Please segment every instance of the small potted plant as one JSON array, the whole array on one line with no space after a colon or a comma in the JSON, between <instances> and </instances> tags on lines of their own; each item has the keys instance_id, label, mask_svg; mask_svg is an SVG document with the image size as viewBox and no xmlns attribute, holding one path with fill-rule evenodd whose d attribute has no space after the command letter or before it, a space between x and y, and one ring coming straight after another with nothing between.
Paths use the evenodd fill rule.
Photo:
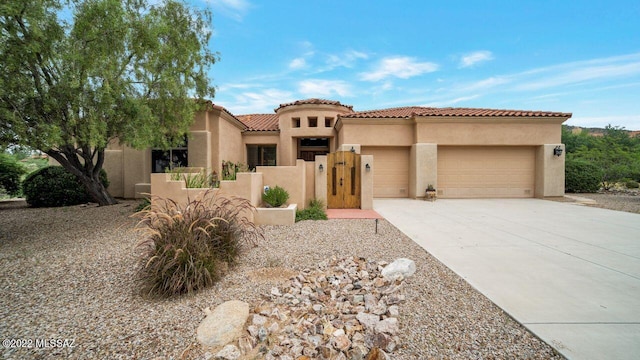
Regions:
<instances>
[{"instance_id":1,"label":"small potted plant","mask_svg":"<svg viewBox=\"0 0 640 360\"><path fill-rule=\"evenodd\" d=\"M433 186L432 184L428 184L426 191L425 200L433 201L436 200L437 195L436 190Z\"/></svg>"}]
</instances>

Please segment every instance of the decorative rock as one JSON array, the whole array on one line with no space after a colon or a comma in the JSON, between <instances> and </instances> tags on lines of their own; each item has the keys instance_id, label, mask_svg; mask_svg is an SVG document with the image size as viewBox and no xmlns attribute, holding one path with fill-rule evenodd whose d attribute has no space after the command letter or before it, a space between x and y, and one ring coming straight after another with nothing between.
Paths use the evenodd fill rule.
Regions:
<instances>
[{"instance_id":1,"label":"decorative rock","mask_svg":"<svg viewBox=\"0 0 640 360\"><path fill-rule=\"evenodd\" d=\"M267 331L264 327L260 327L258 330L257 337L258 341L263 342L265 341L268 335Z\"/></svg>"},{"instance_id":2,"label":"decorative rock","mask_svg":"<svg viewBox=\"0 0 640 360\"><path fill-rule=\"evenodd\" d=\"M224 348L216 354L214 358L217 360L235 360L239 359L241 355L240 351L235 345L229 344L225 346L224 347Z\"/></svg>"},{"instance_id":3,"label":"decorative rock","mask_svg":"<svg viewBox=\"0 0 640 360\"><path fill-rule=\"evenodd\" d=\"M264 325L266 322L267 318L263 316L256 314L254 314L253 319L253 325L260 326Z\"/></svg>"},{"instance_id":4,"label":"decorative rock","mask_svg":"<svg viewBox=\"0 0 640 360\"><path fill-rule=\"evenodd\" d=\"M389 358L387 354L382 350L378 348L375 347L370 350L368 354L366 355L365 360L388 360Z\"/></svg>"},{"instance_id":5,"label":"decorative rock","mask_svg":"<svg viewBox=\"0 0 640 360\"><path fill-rule=\"evenodd\" d=\"M282 295L280 291L277 287L273 287L271 290L271 295L279 297L279 296L283 296Z\"/></svg>"},{"instance_id":6,"label":"decorative rock","mask_svg":"<svg viewBox=\"0 0 640 360\"><path fill-rule=\"evenodd\" d=\"M252 350L253 350L253 346L252 342L249 338L245 337L241 337L238 342L238 346L241 353L242 354L244 355L248 353Z\"/></svg>"},{"instance_id":7,"label":"decorative rock","mask_svg":"<svg viewBox=\"0 0 640 360\"><path fill-rule=\"evenodd\" d=\"M378 315L365 313L361 312L362 313L358 313L356 317L359 322L366 328L371 329L375 329L375 328L380 321L380 317Z\"/></svg>"},{"instance_id":8,"label":"decorative rock","mask_svg":"<svg viewBox=\"0 0 640 360\"><path fill-rule=\"evenodd\" d=\"M197 339L204 347L215 347L225 345L238 338L242 333L243 327L249 315L249 304L241 301L234 300L228 301L216 307L201 323L197 329Z\"/></svg>"},{"instance_id":9,"label":"decorative rock","mask_svg":"<svg viewBox=\"0 0 640 360\"><path fill-rule=\"evenodd\" d=\"M399 331L397 318L387 318L380 321L375 325L375 331L380 332L388 333L393 335L397 333Z\"/></svg>"},{"instance_id":10,"label":"decorative rock","mask_svg":"<svg viewBox=\"0 0 640 360\"><path fill-rule=\"evenodd\" d=\"M343 333L342 335L336 336L331 339L331 345L337 350L342 351L346 351L350 348L351 344L351 342L347 336Z\"/></svg>"},{"instance_id":11,"label":"decorative rock","mask_svg":"<svg viewBox=\"0 0 640 360\"><path fill-rule=\"evenodd\" d=\"M279 331L279 325L276 321L269 326L268 331L271 334L277 334Z\"/></svg>"},{"instance_id":12,"label":"decorative rock","mask_svg":"<svg viewBox=\"0 0 640 360\"><path fill-rule=\"evenodd\" d=\"M381 273L384 278L389 279L394 279L400 276L406 278L411 276L416 272L416 267L414 261L404 258L400 258L388 265L383 269Z\"/></svg>"},{"instance_id":13,"label":"decorative rock","mask_svg":"<svg viewBox=\"0 0 640 360\"><path fill-rule=\"evenodd\" d=\"M387 310L389 316L391 317L395 317L399 316L399 310L398 306L394 305L390 306L389 306Z\"/></svg>"}]
</instances>

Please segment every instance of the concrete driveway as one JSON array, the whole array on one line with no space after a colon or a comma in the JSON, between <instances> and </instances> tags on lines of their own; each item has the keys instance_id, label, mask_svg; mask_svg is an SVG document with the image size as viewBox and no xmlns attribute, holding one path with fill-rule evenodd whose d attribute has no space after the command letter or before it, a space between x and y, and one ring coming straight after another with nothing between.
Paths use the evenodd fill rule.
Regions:
<instances>
[{"instance_id":1,"label":"concrete driveway","mask_svg":"<svg viewBox=\"0 0 640 360\"><path fill-rule=\"evenodd\" d=\"M522 324L569 359L638 359L640 355L640 215L536 199L508 199L438 200L434 202L404 199L375 199L373 205L375 210Z\"/></svg>"}]
</instances>

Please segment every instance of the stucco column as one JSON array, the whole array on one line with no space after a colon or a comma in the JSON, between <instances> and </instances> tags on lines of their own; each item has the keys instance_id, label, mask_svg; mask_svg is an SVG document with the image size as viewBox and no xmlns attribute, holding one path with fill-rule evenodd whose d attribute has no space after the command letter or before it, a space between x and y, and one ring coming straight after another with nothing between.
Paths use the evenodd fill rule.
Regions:
<instances>
[{"instance_id":1,"label":"stucco column","mask_svg":"<svg viewBox=\"0 0 640 360\"><path fill-rule=\"evenodd\" d=\"M434 186L437 190L437 144L427 143L419 143L411 146L410 153L409 180L409 197L412 198L424 197L426 188L430 184Z\"/></svg>"},{"instance_id":2,"label":"stucco column","mask_svg":"<svg viewBox=\"0 0 640 360\"><path fill-rule=\"evenodd\" d=\"M188 142L188 167L199 167L207 169L212 169L212 162L211 153L209 150L211 147L211 141L210 132L205 130L206 131L191 131L191 136Z\"/></svg>"},{"instance_id":3,"label":"stucco column","mask_svg":"<svg viewBox=\"0 0 640 360\"><path fill-rule=\"evenodd\" d=\"M327 203L327 170L328 172L327 163L327 155L317 155L315 158L314 174L315 180L315 198L322 201L326 209ZM322 166L322 171L319 170L320 166Z\"/></svg>"},{"instance_id":4,"label":"stucco column","mask_svg":"<svg viewBox=\"0 0 640 360\"><path fill-rule=\"evenodd\" d=\"M361 209L366 210L373 209L373 176L375 169L374 163L374 159L373 155L361 155L361 167L360 171L361 175ZM325 178L326 181L326 175ZM326 189L325 192L326 195Z\"/></svg>"},{"instance_id":5,"label":"stucco column","mask_svg":"<svg viewBox=\"0 0 640 360\"><path fill-rule=\"evenodd\" d=\"M537 148L536 155L536 161L535 196L539 198L548 197L564 196L565 180L565 148L564 144L545 144ZM563 151L560 156L555 155L554 151L557 147Z\"/></svg>"}]
</instances>

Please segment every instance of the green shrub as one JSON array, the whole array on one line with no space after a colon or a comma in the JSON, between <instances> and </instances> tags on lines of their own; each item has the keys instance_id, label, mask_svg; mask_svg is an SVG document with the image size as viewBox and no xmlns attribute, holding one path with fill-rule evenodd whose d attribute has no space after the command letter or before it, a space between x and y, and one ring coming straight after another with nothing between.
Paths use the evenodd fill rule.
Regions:
<instances>
[{"instance_id":1,"label":"green shrub","mask_svg":"<svg viewBox=\"0 0 640 360\"><path fill-rule=\"evenodd\" d=\"M235 163L231 161L226 161L222 160L222 180L236 180L236 174L242 172L249 172L249 166L241 162Z\"/></svg>"},{"instance_id":2,"label":"green shrub","mask_svg":"<svg viewBox=\"0 0 640 360\"><path fill-rule=\"evenodd\" d=\"M262 198L265 203L272 207L279 207L285 204L289 198L288 192L284 189L278 186L276 186L268 190L263 194Z\"/></svg>"},{"instance_id":3,"label":"green shrub","mask_svg":"<svg viewBox=\"0 0 640 360\"><path fill-rule=\"evenodd\" d=\"M20 194L20 178L25 172L25 170L20 163L16 161L14 157L4 153L0 153L0 193L4 192L11 196L16 196Z\"/></svg>"},{"instance_id":4,"label":"green shrub","mask_svg":"<svg viewBox=\"0 0 640 360\"><path fill-rule=\"evenodd\" d=\"M327 220L327 216L324 209L324 205L322 201L318 199L314 199L310 200L309 205L306 209L302 210L296 210L296 222L306 220Z\"/></svg>"},{"instance_id":5,"label":"green shrub","mask_svg":"<svg viewBox=\"0 0 640 360\"><path fill-rule=\"evenodd\" d=\"M34 207L54 207L75 205L92 201L83 184L78 181L76 177L61 166L48 166L32 173L27 176L23 182L23 190L27 203ZM100 171L100 178L105 188L109 185L106 172L102 168Z\"/></svg>"},{"instance_id":6,"label":"green shrub","mask_svg":"<svg viewBox=\"0 0 640 360\"><path fill-rule=\"evenodd\" d=\"M136 214L141 220L137 227L145 232L146 236L138 246L141 250L139 277L144 292L149 295L168 296L194 292L211 285L222 276L227 268L235 263L243 244L256 245L263 235L259 230L246 216L253 208L248 200L235 197L223 197L208 190L183 206L171 200L153 197L153 206Z\"/></svg>"},{"instance_id":7,"label":"green shrub","mask_svg":"<svg viewBox=\"0 0 640 360\"><path fill-rule=\"evenodd\" d=\"M597 166L587 161L575 159L567 159L565 165L565 192L582 193L591 193L596 192L600 189L602 177L602 172Z\"/></svg>"},{"instance_id":8,"label":"green shrub","mask_svg":"<svg viewBox=\"0 0 640 360\"><path fill-rule=\"evenodd\" d=\"M625 184L626 188L631 189L636 189L640 188L640 184L638 182L633 180L628 180L630 181L626 181Z\"/></svg>"},{"instance_id":9,"label":"green shrub","mask_svg":"<svg viewBox=\"0 0 640 360\"><path fill-rule=\"evenodd\" d=\"M151 203L150 199L146 197L141 200L134 210L135 212L139 212L145 210L146 210L150 207Z\"/></svg>"}]
</instances>

